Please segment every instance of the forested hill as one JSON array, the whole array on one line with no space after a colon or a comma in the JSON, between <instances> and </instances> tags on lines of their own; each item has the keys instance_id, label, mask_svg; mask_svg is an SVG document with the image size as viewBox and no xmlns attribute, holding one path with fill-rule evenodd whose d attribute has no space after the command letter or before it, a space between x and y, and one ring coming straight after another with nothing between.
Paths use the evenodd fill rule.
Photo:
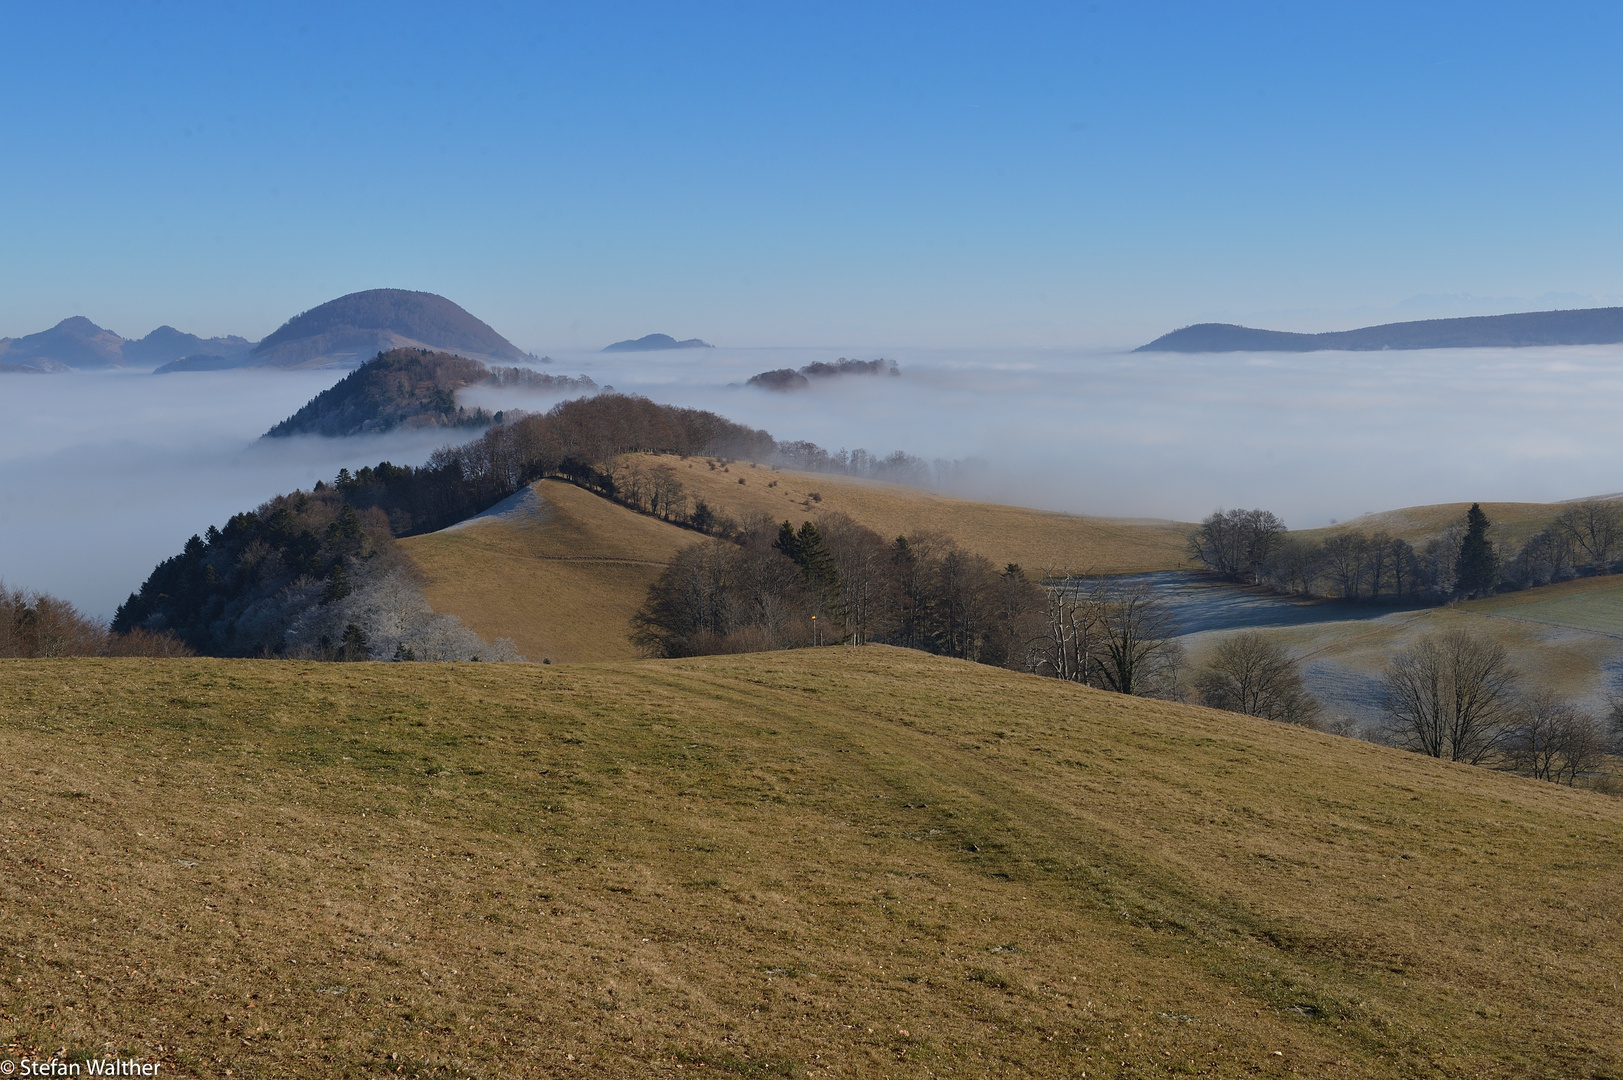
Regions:
<instances>
[{"instance_id":1,"label":"forested hill","mask_svg":"<svg viewBox=\"0 0 1623 1080\"><path fill-rule=\"evenodd\" d=\"M1189 326L1165 335L1134 351L1193 353L1250 351L1301 352L1335 350L1358 351L1608 344L1623 342L1623 308L1616 307L1400 322L1344 331L1311 334L1257 329L1232 324L1206 323Z\"/></svg>"},{"instance_id":2,"label":"forested hill","mask_svg":"<svg viewBox=\"0 0 1623 1080\"><path fill-rule=\"evenodd\" d=\"M493 361L521 361L526 355L496 331L448 299L431 293L394 289L376 289L346 295L295 316L261 342L247 359L249 366L284 367L332 366L358 362L369 356L401 346L425 347Z\"/></svg>"},{"instance_id":3,"label":"forested hill","mask_svg":"<svg viewBox=\"0 0 1623 1080\"><path fill-rule=\"evenodd\" d=\"M492 418L481 410L470 411L457 405L455 391L484 380L489 373L482 363L449 353L403 348L379 354L268 431L266 437L273 438L304 434L341 436L389 430L398 427L486 425Z\"/></svg>"},{"instance_id":4,"label":"forested hill","mask_svg":"<svg viewBox=\"0 0 1623 1080\"><path fill-rule=\"evenodd\" d=\"M456 391L481 383L513 390L547 393L591 392L597 389L596 383L585 375L573 378L516 367L486 368L483 364L458 355L416 348L397 348L373 358L266 433L266 438L308 434L337 437L386 431L398 427L486 426L494 419L486 410L462 408L455 399Z\"/></svg>"}]
</instances>

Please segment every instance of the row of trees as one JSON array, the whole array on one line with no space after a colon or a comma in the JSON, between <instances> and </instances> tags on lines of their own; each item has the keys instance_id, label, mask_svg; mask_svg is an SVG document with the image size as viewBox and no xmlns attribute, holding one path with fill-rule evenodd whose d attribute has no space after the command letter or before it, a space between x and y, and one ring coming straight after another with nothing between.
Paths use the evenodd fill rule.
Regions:
<instances>
[{"instance_id":1,"label":"row of trees","mask_svg":"<svg viewBox=\"0 0 1623 1080\"><path fill-rule=\"evenodd\" d=\"M1318 726L1323 710L1307 689L1298 665L1278 643L1259 631L1242 632L1223 639L1186 682L1182 678L1183 655L1170 614L1147 583L1063 577L1038 587L1013 565L1000 570L938 536L916 535L887 542L843 515L829 514L799 527L754 520L733 541L713 540L686 548L655 584L635 622L635 641L655 655L675 656L877 641L1021 669L1126 694L1183 699L1280 722ZM1382 675L1383 740L1440 758L1507 769L1568 784L1597 767L1623 736L1623 702L1614 711L1610 733L1602 721L1559 697L1528 691L1501 644L1457 629L1421 638L1395 655Z\"/></svg>"},{"instance_id":2,"label":"row of trees","mask_svg":"<svg viewBox=\"0 0 1623 1080\"><path fill-rule=\"evenodd\" d=\"M50 658L92 656L185 656L193 653L172 634L154 632L138 628L119 633L110 633L107 627L80 612L74 605L51 595L7 587L0 582L0 658Z\"/></svg>"},{"instance_id":3,"label":"row of trees","mask_svg":"<svg viewBox=\"0 0 1623 1080\"><path fill-rule=\"evenodd\" d=\"M883 642L991 664L1019 663L1026 633L1041 607L1043 591L1012 564L1000 571L984 557L968 553L940 535L920 533L888 541L842 514L829 514L797 527L760 517L743 522L732 539L703 541L682 550L651 588L647 601L634 620L634 641L653 655L672 656L751 651L816 644Z\"/></svg>"},{"instance_id":4,"label":"row of trees","mask_svg":"<svg viewBox=\"0 0 1623 1080\"><path fill-rule=\"evenodd\" d=\"M1614 572L1623 553L1623 505L1591 500L1565 509L1510 557L1490 538L1491 523L1479 505L1473 504L1464 521L1426 540L1420 547L1384 531L1341 530L1317 542L1291 536L1278 517L1261 509L1220 511L1204 520L1191 537L1189 551L1194 561L1231 580L1263 585L1288 594L1381 602L1437 602L1486 595L1504 587L1522 588L1589 574Z\"/></svg>"}]
</instances>

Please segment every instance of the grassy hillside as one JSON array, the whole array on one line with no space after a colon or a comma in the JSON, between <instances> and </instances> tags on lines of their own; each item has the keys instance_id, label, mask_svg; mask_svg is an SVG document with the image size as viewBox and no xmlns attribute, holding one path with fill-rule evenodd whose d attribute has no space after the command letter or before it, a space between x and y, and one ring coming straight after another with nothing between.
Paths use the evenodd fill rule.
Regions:
<instances>
[{"instance_id":1,"label":"grassy hillside","mask_svg":"<svg viewBox=\"0 0 1623 1080\"><path fill-rule=\"evenodd\" d=\"M534 661L630 658L636 654L628 639L631 615L643 604L649 585L679 549L700 539L699 535L626 509L563 481L540 481L527 490L535 493L535 501L509 500L515 505L499 514L479 518L450 529L398 541L424 576L428 599L437 612L455 614L485 639L511 637L521 654Z\"/></svg>"},{"instance_id":2,"label":"grassy hillside","mask_svg":"<svg viewBox=\"0 0 1623 1080\"><path fill-rule=\"evenodd\" d=\"M165 1075L342 1076L1616 1076L1623 1072L1618 973L1623 970L1623 802L1244 718L1118 697L983 667L877 647L603 666L301 664L211 660L0 662L0 1038L19 1051L124 1052L166 1061Z\"/></svg>"},{"instance_id":3,"label":"grassy hillside","mask_svg":"<svg viewBox=\"0 0 1623 1080\"><path fill-rule=\"evenodd\" d=\"M753 511L798 523L827 511L843 512L888 539L920 529L945 533L967 549L985 555L1000 566L1014 561L1035 574L1048 569L1121 573L1176 568L1185 565L1187 538L1193 526L1175 522L1086 517L956 499L902 486L829 474L777 470L740 463L712 470L704 458L644 457L645 464L671 466L687 491L737 519Z\"/></svg>"}]
</instances>

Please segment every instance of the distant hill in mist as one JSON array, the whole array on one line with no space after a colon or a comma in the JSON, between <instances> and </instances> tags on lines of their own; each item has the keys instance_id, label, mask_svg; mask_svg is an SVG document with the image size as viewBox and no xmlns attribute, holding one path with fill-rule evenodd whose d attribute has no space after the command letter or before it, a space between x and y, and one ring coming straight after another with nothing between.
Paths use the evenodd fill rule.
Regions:
<instances>
[{"instance_id":1,"label":"distant hill in mist","mask_svg":"<svg viewBox=\"0 0 1623 1080\"><path fill-rule=\"evenodd\" d=\"M688 339L679 341L666 334L655 333L636 339L630 339L614 343L604 348L602 352L634 352L697 348L713 348L710 344L698 338Z\"/></svg>"},{"instance_id":2,"label":"distant hill in mist","mask_svg":"<svg viewBox=\"0 0 1623 1080\"><path fill-rule=\"evenodd\" d=\"M785 391L807 388L815 380L822 380L851 375L877 375L887 373L892 376L899 376L900 372L895 362L879 359L868 361L853 360L842 357L834 362L819 361L803 366L798 370L786 368L758 373L749 379L746 385L768 390Z\"/></svg>"},{"instance_id":3,"label":"distant hill in mist","mask_svg":"<svg viewBox=\"0 0 1623 1080\"><path fill-rule=\"evenodd\" d=\"M432 293L394 289L375 289L346 295L297 315L257 345L242 366L282 368L354 367L381 353L405 347L450 352L477 360L520 361L527 355L485 323L450 300Z\"/></svg>"},{"instance_id":4,"label":"distant hill in mist","mask_svg":"<svg viewBox=\"0 0 1623 1080\"><path fill-rule=\"evenodd\" d=\"M137 340L126 339L82 316L74 316L64 320L48 330L14 339L0 339L0 368L42 371L123 367L153 367L190 355L225 356L246 355L254 343L236 336L204 339L166 325Z\"/></svg>"},{"instance_id":5,"label":"distant hill in mist","mask_svg":"<svg viewBox=\"0 0 1623 1080\"><path fill-rule=\"evenodd\" d=\"M135 366L157 366L190 356L200 356L226 358L247 355L256 343L235 335L204 339L166 325L160 327L141 340L126 342L123 351L124 363Z\"/></svg>"},{"instance_id":6,"label":"distant hill in mist","mask_svg":"<svg viewBox=\"0 0 1623 1080\"><path fill-rule=\"evenodd\" d=\"M1210 323L1193 325L1164 335L1134 351L1141 352L1207 353L1244 351L1301 352L1332 350L1358 351L1608 344L1623 343L1623 308L1615 307L1428 320L1387 324L1344 331L1309 334L1249 328L1232 324Z\"/></svg>"}]
</instances>

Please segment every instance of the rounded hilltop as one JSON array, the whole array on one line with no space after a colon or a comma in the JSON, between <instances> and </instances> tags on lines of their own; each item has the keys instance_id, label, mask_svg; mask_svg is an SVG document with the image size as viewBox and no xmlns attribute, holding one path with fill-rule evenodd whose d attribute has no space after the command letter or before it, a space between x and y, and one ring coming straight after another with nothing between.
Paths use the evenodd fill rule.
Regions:
<instances>
[{"instance_id":1,"label":"rounded hilltop","mask_svg":"<svg viewBox=\"0 0 1623 1080\"><path fill-rule=\"evenodd\" d=\"M526 355L498 332L450 300L433 293L399 289L373 289L341 296L293 317L254 348L250 365L287 368L339 366L353 366L379 353L405 346L450 352L480 360L521 361Z\"/></svg>"}]
</instances>

